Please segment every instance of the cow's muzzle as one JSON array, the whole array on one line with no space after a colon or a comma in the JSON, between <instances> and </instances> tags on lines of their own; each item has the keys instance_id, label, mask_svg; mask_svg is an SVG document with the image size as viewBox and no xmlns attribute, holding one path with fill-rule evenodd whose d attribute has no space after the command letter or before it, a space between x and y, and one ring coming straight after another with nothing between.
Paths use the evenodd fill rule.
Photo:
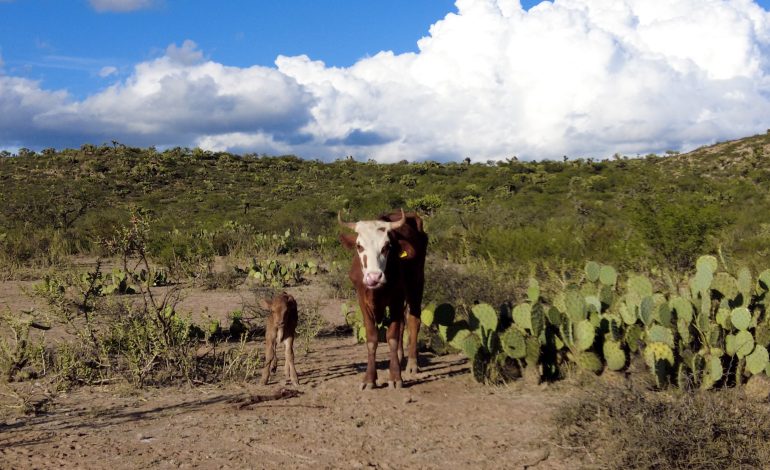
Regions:
<instances>
[{"instance_id":1,"label":"cow's muzzle","mask_svg":"<svg viewBox=\"0 0 770 470\"><path fill-rule=\"evenodd\" d=\"M364 279L364 283L367 288L372 289L377 289L385 284L385 278L383 272L369 272L365 274Z\"/></svg>"}]
</instances>

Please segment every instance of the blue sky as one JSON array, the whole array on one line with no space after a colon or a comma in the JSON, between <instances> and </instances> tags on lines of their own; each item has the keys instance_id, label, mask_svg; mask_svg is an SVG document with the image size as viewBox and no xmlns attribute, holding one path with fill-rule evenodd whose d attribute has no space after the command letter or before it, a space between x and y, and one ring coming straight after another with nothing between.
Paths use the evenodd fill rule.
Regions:
<instances>
[{"instance_id":1,"label":"blue sky","mask_svg":"<svg viewBox=\"0 0 770 470\"><path fill-rule=\"evenodd\" d=\"M604 157L616 152L632 154L672 149L684 150L706 143L763 131L770 126L770 0L577 0L549 2L506 0L345 0L225 1L203 0L0 0L0 148L77 146L85 141L99 143L116 139L132 145L193 146L240 152L292 153L328 159L346 155L390 161L409 159L496 159L517 155L523 158L557 158L562 154Z\"/></svg>"},{"instance_id":2,"label":"blue sky","mask_svg":"<svg viewBox=\"0 0 770 470\"><path fill-rule=\"evenodd\" d=\"M211 60L234 66L272 65L278 55L307 55L330 66L349 66L359 59L383 50L398 52L416 51L416 41L426 34L430 25L456 9L452 0L392 0L384 1L362 0L283 0L277 1L165 0L147 8L129 12L97 11L85 0L16 0L8 3L0 2L0 15L3 19L0 31L0 46L7 73L38 79L51 88L65 88L80 97L111 82L114 77L103 78L98 75L103 67L117 67L120 76L128 74L135 63L160 55L169 44L192 38ZM525 8L536 2L524 1Z\"/></svg>"}]
</instances>

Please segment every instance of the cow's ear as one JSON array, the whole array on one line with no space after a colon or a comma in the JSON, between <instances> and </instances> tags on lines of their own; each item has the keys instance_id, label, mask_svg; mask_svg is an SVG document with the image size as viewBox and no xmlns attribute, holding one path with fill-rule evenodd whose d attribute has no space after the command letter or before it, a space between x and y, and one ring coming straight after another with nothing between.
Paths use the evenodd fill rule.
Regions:
<instances>
[{"instance_id":1,"label":"cow's ear","mask_svg":"<svg viewBox=\"0 0 770 470\"><path fill-rule=\"evenodd\" d=\"M267 310L271 310L271 304L268 300L264 299L260 299L260 306L265 309Z\"/></svg>"},{"instance_id":2,"label":"cow's ear","mask_svg":"<svg viewBox=\"0 0 770 470\"><path fill-rule=\"evenodd\" d=\"M344 233L340 233L339 238L341 243L346 249L351 250L356 246L357 234L353 233L354 234Z\"/></svg>"},{"instance_id":3,"label":"cow's ear","mask_svg":"<svg viewBox=\"0 0 770 470\"><path fill-rule=\"evenodd\" d=\"M400 239L398 242L400 248L399 259L413 259L416 255L416 251L413 245L406 240Z\"/></svg>"}]
</instances>

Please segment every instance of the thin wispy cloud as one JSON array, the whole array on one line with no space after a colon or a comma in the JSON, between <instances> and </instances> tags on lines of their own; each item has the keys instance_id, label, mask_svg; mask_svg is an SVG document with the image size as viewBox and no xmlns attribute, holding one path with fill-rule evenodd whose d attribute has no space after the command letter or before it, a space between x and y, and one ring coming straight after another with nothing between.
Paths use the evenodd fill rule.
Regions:
<instances>
[{"instance_id":1,"label":"thin wispy cloud","mask_svg":"<svg viewBox=\"0 0 770 470\"><path fill-rule=\"evenodd\" d=\"M99 74L100 77L105 78L116 74L118 70L116 67L112 66L105 66L100 69Z\"/></svg>"},{"instance_id":2,"label":"thin wispy cloud","mask_svg":"<svg viewBox=\"0 0 770 470\"><path fill-rule=\"evenodd\" d=\"M151 8L157 3L155 0L89 0L90 5L98 12L128 12Z\"/></svg>"},{"instance_id":3,"label":"thin wispy cloud","mask_svg":"<svg viewBox=\"0 0 770 470\"><path fill-rule=\"evenodd\" d=\"M23 108L29 136L47 136L65 145L116 140L134 145L185 145L240 152L294 153L308 157L332 158L348 155L385 161L439 159L559 158L563 155L605 157L617 152L629 154L687 149L698 145L764 131L770 119L770 14L751 1L673 0L664 3L645 0L555 0L524 11L517 0L457 0L457 10L431 26L429 34L418 41L418 52L400 54L384 51L345 67L330 67L308 56L278 56L274 67L235 67L213 61L190 40L169 46L160 57L136 64L128 77L80 101L41 88L39 83L24 81L0 95L8 103L24 103L27 92L49 105ZM16 144L7 132L0 136L0 145Z\"/></svg>"}]
</instances>

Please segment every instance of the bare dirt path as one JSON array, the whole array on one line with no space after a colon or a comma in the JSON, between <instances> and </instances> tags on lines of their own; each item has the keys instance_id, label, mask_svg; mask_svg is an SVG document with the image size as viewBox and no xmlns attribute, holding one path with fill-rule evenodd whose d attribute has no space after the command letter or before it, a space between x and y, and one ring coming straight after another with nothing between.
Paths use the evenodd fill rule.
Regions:
<instances>
[{"instance_id":1,"label":"bare dirt path","mask_svg":"<svg viewBox=\"0 0 770 470\"><path fill-rule=\"evenodd\" d=\"M320 338L308 356L297 358L301 384L298 397L277 398L283 386L276 382L265 387L251 384L124 391L114 388L83 388L58 398L51 413L29 418L11 418L0 426L0 468L280 468L439 468L576 468L560 460L558 450L548 442L550 410L564 398L562 394L534 386L486 387L473 383L462 356L427 357L423 372L407 382L408 387L397 392L385 388L363 392L357 389L364 367L362 346L353 345L350 338ZM381 367L385 367L385 348L380 348ZM380 370L381 381L387 372Z\"/></svg>"},{"instance_id":2,"label":"bare dirt path","mask_svg":"<svg viewBox=\"0 0 770 470\"><path fill-rule=\"evenodd\" d=\"M297 364L301 385L297 390L284 386L281 366L267 387L249 383L136 390L122 386L84 387L57 397L49 412L32 417L0 417L0 469L82 468L86 469L183 468L479 468L502 468L573 469L579 466L549 441L551 411L567 397L563 389L517 383L501 387L485 387L472 381L467 361L461 355L436 356L422 354L420 375L405 375L405 388L397 391L384 388L362 392L358 387L365 369L365 349L350 337L329 336L315 339L307 356L298 353ZM254 294L242 289L235 291L194 291L185 296L184 306L193 312L204 310L214 317L225 319L227 312L255 301ZM319 312L329 323L331 332L343 322L339 300L331 299L318 287L306 286L289 290L304 301L316 303ZM17 286L6 283L2 298L14 308L27 301ZM382 344L378 351L380 382L387 380L387 347Z\"/></svg>"}]
</instances>

